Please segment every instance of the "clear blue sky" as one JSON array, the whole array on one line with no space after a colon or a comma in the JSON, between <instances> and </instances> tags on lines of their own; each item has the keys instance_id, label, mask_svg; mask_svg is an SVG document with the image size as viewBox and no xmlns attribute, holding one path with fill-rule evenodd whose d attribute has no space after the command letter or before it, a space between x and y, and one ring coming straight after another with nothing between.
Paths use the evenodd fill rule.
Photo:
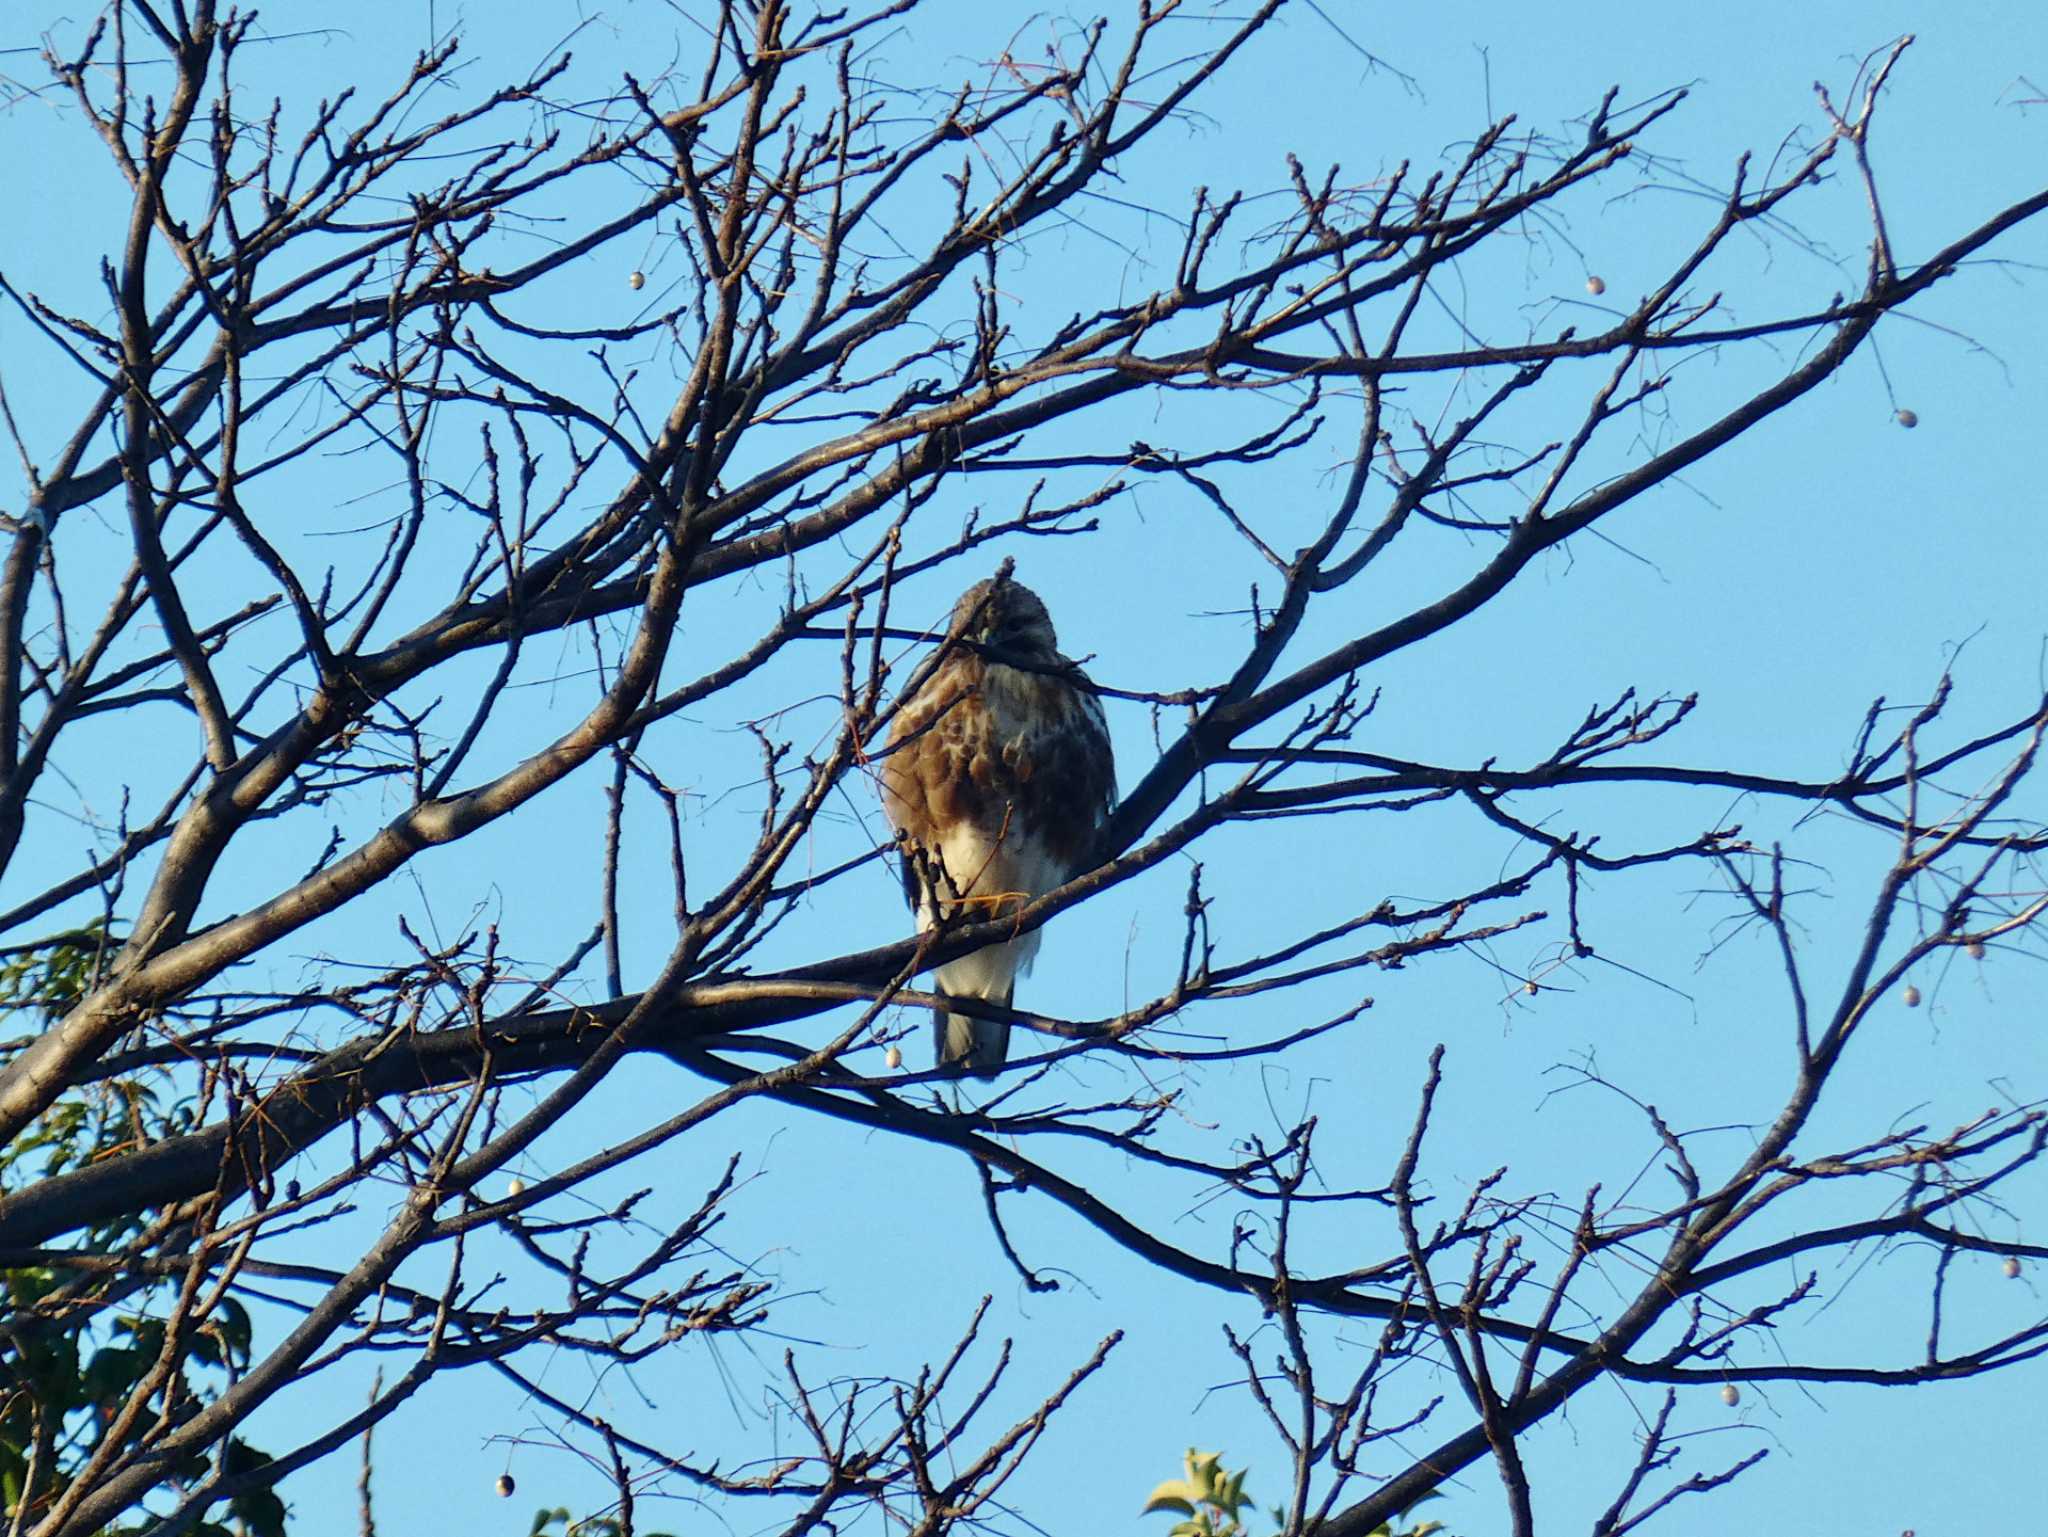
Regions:
<instances>
[{"instance_id":1,"label":"clear blue sky","mask_svg":"<svg viewBox=\"0 0 2048 1537\"><path fill-rule=\"evenodd\" d=\"M2048 532L2039 475L2048 384L2048 227L2037 223L1920 305L1834 382L1523 580L1477 620L1377 670L1376 749L1453 764L1541 754L1591 706L1626 688L1702 696L1696 720L1660 756L1816 779L1838 770L1871 699L1920 700L1959 649L1955 738L2022 713L2041 690ZM1562 133L1613 84L1626 102L1686 84L1694 95L1650 144L1664 162L1568 206L1569 223L1474 267L1451 304L1500 339L1589 305L1589 274L1625 305L1699 236L1737 155L1817 135L1816 78L1841 90L1870 50L1915 31L1872 141L1896 246L1910 262L2042 182L2048 139L2048 14L2032 3L1405 7L1326 0L1291 13L1125 174L1153 205L1178 210L1191 190L1282 185L1285 151L1364 183L1404 159L1428 165L1501 111ZM730 1256L788 1284L774 1326L810 1346L811 1374L908 1372L946 1349L984 1290L996 1296L988 1334L1020 1342L1005 1413L1050 1387L1112 1327L1130 1337L1006 1493L1047 1531L1142 1531L1136 1505L1190 1443L1224 1450L1264 1502L1280 1496L1283 1453L1240 1388L1218 1327L1259 1328L1252 1306L1154 1275L1046 1203L1012 1202L1013 1235L1029 1259L1066 1275L1058 1295L1025 1296L986 1234L972 1170L957 1159L753 1107L613 1183L680 1212L733 1150L752 1180L718 1238ZM1448 959L1301 997L1287 1012L1190 1021L1246 1039L1288 1027L1361 985L1377 999L1362 1025L1287 1062L1190 1074L1188 1119L1271 1133L1313 1107L1331 1183L1384 1181L1433 1045L1449 1048L1430 1176L1446 1201L1502 1163L1513 1187L1576 1203L1588 1179L1627 1180L1648 1154L1634 1113L1553 1070L1586 1060L1736 1160L1783 1098L1789 1039L1776 961L1753 935L1706 955L1725 909L1689 870L1595 883L1588 910L1604 963L1554 971L1556 927L1477 959ZM1700 1388L1681 1407L1689 1471L1711 1471L1763 1444L1773 1454L1735 1487L1666 1516L1662 1530L1999 1531L2042 1502L2037 1369L1919 1391L1753 1389L1734 1410ZM1203 505L1155 484L1090 540L1029 542L1013 553L1097 678L1134 689L1210 677L1237 644L1248 569ZM475 45L471 91L539 59L569 30L587 92L698 57L692 7L631 0L520 7L377 2L335 13L282 4L244 68L296 111L352 82L375 96L438 25ZM1444 896L1499 869L1515 850L1467 815L1263 826L1202 851L1228 953L1256 951L1315 913ZM1825 1129L1847 1145L1907 1119L1943 1125L2048 1091L2041 971L1999 957L1927 978L1928 1006L1874 1031ZM437 1384L379 1434L377 1489L386 1530L524 1531L535 1501L588 1508L605 1487L506 1383L477 1372ZM595 773L264 961L282 979L319 954L391 953L394 915L452 934L477 910L501 920L515 952L553 955L590 924L596 873L585 852L536 873L535 849L593 850L601 794ZM31 100L0 118L0 205L34 212L0 239L9 278L81 313L100 313L96 257L119 249L122 197L102 149L62 106ZM675 1448L764 1451L777 1351L688 1346L622 1378L565 1356L547 1366L549 1387ZM1185 869L1168 868L1054 924L1023 1002L1085 1018L1157 991L1177 950ZM746 774L748 714L834 685L823 649L649 741L649 757L693 792L693 854L709 869L752 831L756 801L720 790ZM1862 198L1842 180L1799 207L1800 236L1738 245L1714 276L1739 320L1818 305L1861 280ZM1545 1530L1580 1530L1609 1500L1656 1394L1602 1385L1533 1435L1531 1471ZM1781 1341L1790 1359L1913 1358L1924 1330L1918 1259L1824 1273L1827 1308ZM1025 58L1066 25L1029 6L934 4L880 46L873 73L908 84L986 78L1003 48ZM1734 818L1814 860L1807 949L1820 977L1853 937L1885 847L1831 822L1745 804ZM1057 323L1077 284L1142 287L1157 269L1078 227L1035 240L1017 294L1033 324ZM703 1087L660 1063L626 1073L536 1151L538 1170L670 1114ZM1069 1165L1193 1251L1221 1258L1236 1208L1078 1153ZM1349 421L1308 453L1235 484L1276 546L1299 544L1329 499ZM1688 838L1730 813L1725 800L1645 795L1527 807L1626 845ZM34 447L51 458L78 392L12 309L0 315L0 364ZM897 937L906 926L884 873L804 912L776 941L777 960ZM656 294L682 270L656 239L636 237L557 287L563 325L631 313L626 273L644 267ZM1403 611L1481 555L1451 541L1360 586L1303 644ZM341 461L294 480L307 538L373 521L388 475ZM1950 1314L1996 1332L2043 1314L2041 1291L1985 1260L1958 1262ZM1697 360L1674 385L1675 427L1702 420L1791 354ZM354 1531L353 1453L284 1487L307 1537ZM244 906L318 850L327 828L310 822L224 872L220 910ZM153 740L69 769L100 807L134 759L190 754L190 719L166 710ZM631 870L649 894L628 944L629 987L664 953L665 854L650 846ZM1433 1511L1463 1534L1502 1529L1494 1476L1476 1466ZM1381 1257L1388 1228L1311 1228L1312 1270ZM338 1412L331 1385L282 1403L255 1439L282 1446ZM755 1531L753 1512L648 1501L647 1529ZM1165 430L1149 401L1062 437L1112 451ZM1550 409L1512 423L1533 444L1568 429L1594 378L1562 375ZM819 837L821 867L881 827L856 793ZM1112 719L1126 785L1149 762L1145 713L1129 706ZM536 682L499 749L582 696ZM54 9L15 17L0 46L76 32ZM937 577L905 595L930 620L976 570ZM832 726L831 706L788 723L800 750ZM589 657L568 640L533 672L576 674ZM746 592L685 617L712 639ZM1076 1098L1116 1086L1107 1064L1076 1070ZM1350 1330L1325 1337L1333 1377L1359 1352ZM79 836L55 822L40 845L54 869ZM1144 221L1104 207L1119 240L1144 236ZM241 601L225 581L199 598L209 615ZM509 1465L522 1489L500 1504L490 1484ZM1511 980L1536 971L1552 988L1529 1000ZM1332 24L1392 67L1371 67ZM1419 1399L1454 1384L1401 1381Z\"/></svg>"}]
</instances>

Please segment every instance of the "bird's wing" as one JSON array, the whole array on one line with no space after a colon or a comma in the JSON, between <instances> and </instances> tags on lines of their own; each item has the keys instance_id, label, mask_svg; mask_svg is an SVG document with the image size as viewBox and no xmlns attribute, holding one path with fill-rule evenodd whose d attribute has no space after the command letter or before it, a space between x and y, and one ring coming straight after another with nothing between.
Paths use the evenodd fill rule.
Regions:
<instances>
[{"instance_id":1,"label":"bird's wing","mask_svg":"<svg viewBox=\"0 0 2048 1537\"><path fill-rule=\"evenodd\" d=\"M889 822L909 847L900 869L906 900L915 911L925 904L930 886L925 862L953 841L958 830L979 820L990 779L986 762L989 731L986 709L978 690L979 659L964 655L942 664L898 711L881 765L882 800ZM967 881L971 872L949 872L958 881Z\"/></svg>"},{"instance_id":2,"label":"bird's wing","mask_svg":"<svg viewBox=\"0 0 2048 1537\"><path fill-rule=\"evenodd\" d=\"M1057 878L1031 894L1040 895L1087 867L1094 852L1097 834L1116 803L1114 760L1106 720L1099 701L1079 669L1070 667L1066 673L1016 674L1003 714L1010 737L1003 754L1011 779L1007 788L1018 826L1049 851Z\"/></svg>"},{"instance_id":3,"label":"bird's wing","mask_svg":"<svg viewBox=\"0 0 2048 1537\"><path fill-rule=\"evenodd\" d=\"M1075 692L1080 705L1077 731L1083 794L1094 815L1095 824L1098 828L1109 819L1118 802L1113 750L1106 717L1100 700L1086 674L1075 666Z\"/></svg>"}]
</instances>

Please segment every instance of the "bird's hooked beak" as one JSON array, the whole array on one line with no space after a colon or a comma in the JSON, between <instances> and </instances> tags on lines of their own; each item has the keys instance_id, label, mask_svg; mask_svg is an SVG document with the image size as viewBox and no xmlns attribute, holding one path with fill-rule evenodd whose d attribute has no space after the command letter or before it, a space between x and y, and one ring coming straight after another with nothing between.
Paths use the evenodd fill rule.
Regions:
<instances>
[{"instance_id":1,"label":"bird's hooked beak","mask_svg":"<svg viewBox=\"0 0 2048 1537\"><path fill-rule=\"evenodd\" d=\"M1010 563L1005 561L992 580L990 589L984 600L978 620L980 640L986 644L997 644L1001 635L1015 627L1015 616L1011 613L1007 601L1010 582Z\"/></svg>"}]
</instances>

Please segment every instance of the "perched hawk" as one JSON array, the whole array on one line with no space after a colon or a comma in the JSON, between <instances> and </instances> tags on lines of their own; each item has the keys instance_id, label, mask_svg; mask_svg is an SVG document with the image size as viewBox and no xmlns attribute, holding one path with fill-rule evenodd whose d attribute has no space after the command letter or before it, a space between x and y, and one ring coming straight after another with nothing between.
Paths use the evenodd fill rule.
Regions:
<instances>
[{"instance_id":1,"label":"perched hawk","mask_svg":"<svg viewBox=\"0 0 2048 1537\"><path fill-rule=\"evenodd\" d=\"M1032 591L1008 578L1006 570L964 592L951 617L953 649L899 709L881 771L883 806L905 845L902 877L921 933L949 914L980 921L1014 912L1078 874L1115 799L1114 766L1104 716L1083 672L1060 653L1046 607ZM1035 930L942 965L934 975L938 992L1010 1007L1017 973L1030 969L1041 935ZM1006 1058L1010 1022L949 1013L936 1021L937 1062L992 1078Z\"/></svg>"}]
</instances>

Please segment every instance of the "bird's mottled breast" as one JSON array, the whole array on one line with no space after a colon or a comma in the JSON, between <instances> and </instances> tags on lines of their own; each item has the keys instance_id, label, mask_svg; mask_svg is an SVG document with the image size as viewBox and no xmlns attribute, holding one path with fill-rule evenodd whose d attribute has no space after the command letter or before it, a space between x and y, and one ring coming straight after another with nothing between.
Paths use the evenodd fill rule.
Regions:
<instances>
[{"instance_id":1,"label":"bird's mottled breast","mask_svg":"<svg viewBox=\"0 0 2048 1537\"><path fill-rule=\"evenodd\" d=\"M967 655L948 659L903 708L891 733L892 749L883 764L883 794L893 823L916 842L931 844L940 830L971 822L987 839L1017 836L1044 843L1060 861L1072 864L1081 860L1114 798L1113 772L1103 715L1094 695L1062 674L1019 669Z\"/></svg>"}]
</instances>

